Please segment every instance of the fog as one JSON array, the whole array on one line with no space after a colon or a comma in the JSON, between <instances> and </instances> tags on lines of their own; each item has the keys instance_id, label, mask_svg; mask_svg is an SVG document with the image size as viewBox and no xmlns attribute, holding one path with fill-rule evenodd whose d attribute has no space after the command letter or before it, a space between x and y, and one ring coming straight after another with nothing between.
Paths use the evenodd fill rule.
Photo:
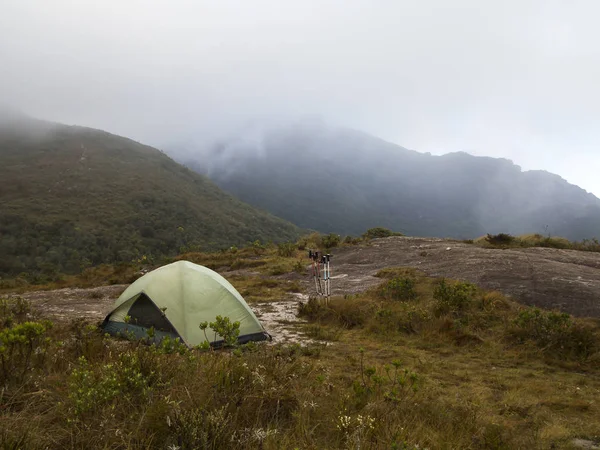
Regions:
<instances>
[{"instance_id":1,"label":"fog","mask_svg":"<svg viewBox=\"0 0 600 450\"><path fill-rule=\"evenodd\" d=\"M600 196L600 126L600 30L597 26L600 3L593 1L424 1L377 0L129 1L3 0L0 11L0 101L34 116L66 123L93 126L161 147L187 141L201 146L244 127L249 121L276 122L306 116L319 117L331 124L356 128L411 149L438 154L456 151L511 159L525 169L547 169Z\"/></svg>"}]
</instances>

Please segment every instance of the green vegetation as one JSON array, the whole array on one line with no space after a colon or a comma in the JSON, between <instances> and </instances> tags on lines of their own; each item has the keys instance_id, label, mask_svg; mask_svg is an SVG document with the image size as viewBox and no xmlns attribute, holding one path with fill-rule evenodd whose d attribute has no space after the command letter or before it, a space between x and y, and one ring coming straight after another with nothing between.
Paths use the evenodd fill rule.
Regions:
<instances>
[{"instance_id":1,"label":"green vegetation","mask_svg":"<svg viewBox=\"0 0 600 450\"><path fill-rule=\"evenodd\" d=\"M363 238L368 239L383 238L393 236L403 236L403 234L398 232L394 232L386 228L378 227L374 228L370 228L363 234Z\"/></svg>"},{"instance_id":2,"label":"green vegetation","mask_svg":"<svg viewBox=\"0 0 600 450\"><path fill-rule=\"evenodd\" d=\"M438 301L436 309L437 314L459 313L465 310L469 309L477 291L477 287L471 283L461 282L453 284L446 283L446 280L442 279L435 288L433 294L433 298Z\"/></svg>"},{"instance_id":3,"label":"green vegetation","mask_svg":"<svg viewBox=\"0 0 600 450\"><path fill-rule=\"evenodd\" d=\"M600 330L598 324L555 312L523 307L497 293L484 291L469 283L428 277L413 268L389 268L379 271L383 283L364 293L332 298L328 306L313 298L298 307L306 322L297 326L306 336L307 345L236 344L237 322L219 316L211 323L198 324L210 338L215 334L225 338L225 349L189 349L176 340L165 339L159 346L106 337L95 325L79 321L49 324L21 299L0 299L0 355L2 364L0 396L0 441L5 448L173 448L252 449L307 448L432 449L569 448L573 438L596 440L600 422ZM250 302L283 299L287 292L302 290L297 282L269 275L277 268L291 274L297 264L306 263L305 251L297 249L320 236L314 236L290 246L252 242L249 246L209 253L196 251L180 257L230 270L249 269L227 277ZM131 277L130 269L102 266L63 281L76 285Z\"/></svg>"},{"instance_id":4,"label":"green vegetation","mask_svg":"<svg viewBox=\"0 0 600 450\"><path fill-rule=\"evenodd\" d=\"M382 298L390 300L405 301L414 300L417 295L414 288L415 283L412 278L393 278L393 279L383 284L380 288L379 294Z\"/></svg>"},{"instance_id":5,"label":"green vegetation","mask_svg":"<svg viewBox=\"0 0 600 450\"><path fill-rule=\"evenodd\" d=\"M297 246L295 243L289 242L284 243L278 244L278 256L287 257L288 257L292 256L296 254Z\"/></svg>"},{"instance_id":6,"label":"green vegetation","mask_svg":"<svg viewBox=\"0 0 600 450\"><path fill-rule=\"evenodd\" d=\"M315 299L301 305L299 310L301 315L321 325L336 326L348 329L361 329L387 339L394 339L401 335L415 333L431 338L432 334L448 337L459 345L469 342L483 344L488 340L501 342L508 348L532 342L543 355L556 363L566 358L584 366L600 358L600 329L598 325L575 319L568 314L520 306L498 293L484 291L470 283L441 279L432 279L413 269L384 269L377 276L390 279L368 292L354 296L332 299L328 306Z\"/></svg>"},{"instance_id":7,"label":"green vegetation","mask_svg":"<svg viewBox=\"0 0 600 450\"><path fill-rule=\"evenodd\" d=\"M233 273L227 277L240 293L250 302L280 299L290 292L300 292L300 287L297 281L280 279L275 277L295 272L303 275L309 262L304 251L298 250L309 244L316 248L321 245L321 235L313 234L300 238L297 243L287 242L279 244L263 244L259 239L242 247L233 246L228 249L211 252L195 252L185 253L173 258L163 258L157 261L150 258L145 258L129 263L121 263L114 265L105 264L88 268L76 275L58 274L58 279L51 281L41 278L30 280L22 276L0 279L0 292L22 292L26 290L39 289L48 290L69 287L92 287L101 285L130 284L145 273L159 265L183 259L205 266L219 272L252 270L258 272L261 276L249 276L243 273Z\"/></svg>"},{"instance_id":8,"label":"green vegetation","mask_svg":"<svg viewBox=\"0 0 600 450\"><path fill-rule=\"evenodd\" d=\"M525 248L538 247L577 250L581 251L600 252L600 241L597 239L586 239L580 242L570 241L568 239L560 237L544 236L540 234L533 234L518 236L514 236L505 233L501 233L496 235L488 235L469 242L487 248Z\"/></svg>"},{"instance_id":9,"label":"green vegetation","mask_svg":"<svg viewBox=\"0 0 600 450\"><path fill-rule=\"evenodd\" d=\"M340 236L336 234L332 233L329 234L321 237L321 242L325 250L337 247L340 244L341 240Z\"/></svg>"},{"instance_id":10,"label":"green vegetation","mask_svg":"<svg viewBox=\"0 0 600 450\"><path fill-rule=\"evenodd\" d=\"M237 344L240 331L240 322L236 321L232 322L229 317L223 317L218 315L213 322L203 322L199 324L200 329L203 330L206 340L206 348L210 348L211 345L215 345L219 342L219 338L223 339L222 345L226 347L235 347ZM207 334L205 329L210 328L213 333L213 338L211 339Z\"/></svg>"},{"instance_id":11,"label":"green vegetation","mask_svg":"<svg viewBox=\"0 0 600 450\"><path fill-rule=\"evenodd\" d=\"M415 406L419 416L410 420L412 438L405 439L408 443L433 448L571 448L571 440L577 437L597 442L598 410L595 403L599 398L600 328L596 322L574 318L566 314L520 306L496 292L486 292L469 283L432 279L413 269L389 268L377 274L386 280L378 287L359 295L333 298L327 306L315 298L300 306L300 314L307 319L313 328L335 336L335 351L331 352L331 372L343 370L357 345L366 349L358 359L363 377L354 383L391 398L385 387L400 374L402 391L396 396ZM416 297L407 303L388 295L390 286L407 286L406 280L410 280ZM383 363L383 371L377 365L384 358L397 358L398 367ZM334 335L336 329L343 334Z\"/></svg>"},{"instance_id":12,"label":"green vegetation","mask_svg":"<svg viewBox=\"0 0 600 450\"><path fill-rule=\"evenodd\" d=\"M98 264L139 261L145 258L158 262L164 257L187 251L220 249L255 241L284 241L297 238L299 234L295 226L249 206L227 195L207 179L176 163L158 150L103 131L31 121L21 128L0 128L0 229L0 276L20 277L30 283L41 283L59 279L61 274L76 274Z\"/></svg>"}]
</instances>

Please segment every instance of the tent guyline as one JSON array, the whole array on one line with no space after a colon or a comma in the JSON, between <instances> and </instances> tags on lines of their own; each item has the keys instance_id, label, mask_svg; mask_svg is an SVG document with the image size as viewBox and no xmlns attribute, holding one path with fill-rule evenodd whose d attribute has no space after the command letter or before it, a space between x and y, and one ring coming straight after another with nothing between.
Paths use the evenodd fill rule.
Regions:
<instances>
[{"instance_id":1,"label":"tent guyline","mask_svg":"<svg viewBox=\"0 0 600 450\"><path fill-rule=\"evenodd\" d=\"M317 296L324 297L326 304L328 303L331 295L331 268L330 264L331 254L324 254L318 251L309 250L308 255L312 262L312 274L315 284L315 288Z\"/></svg>"}]
</instances>

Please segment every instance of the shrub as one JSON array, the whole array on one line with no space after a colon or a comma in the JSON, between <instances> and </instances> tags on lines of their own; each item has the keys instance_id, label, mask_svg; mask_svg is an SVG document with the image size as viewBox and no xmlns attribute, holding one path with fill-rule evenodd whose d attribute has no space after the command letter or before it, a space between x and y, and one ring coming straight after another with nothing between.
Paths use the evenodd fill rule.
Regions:
<instances>
[{"instance_id":1,"label":"shrub","mask_svg":"<svg viewBox=\"0 0 600 450\"><path fill-rule=\"evenodd\" d=\"M78 366L71 373L69 383L69 392L68 396L71 403L71 412L76 416L95 411L119 399L125 399L129 401L142 401L147 398L155 381L153 372L146 375L142 369L139 357L135 353L128 352L121 354L118 361L94 367L89 364L85 357L79 357Z\"/></svg>"},{"instance_id":2,"label":"shrub","mask_svg":"<svg viewBox=\"0 0 600 450\"><path fill-rule=\"evenodd\" d=\"M266 247L264 244L262 244L260 240L255 240L254 242L250 243L250 246L253 250L256 255L260 255L265 253Z\"/></svg>"},{"instance_id":3,"label":"shrub","mask_svg":"<svg viewBox=\"0 0 600 450\"><path fill-rule=\"evenodd\" d=\"M282 243L278 244L277 248L277 252L278 256L285 257L290 257L294 256L297 247L295 243L289 242L285 242L287 243Z\"/></svg>"},{"instance_id":4,"label":"shrub","mask_svg":"<svg viewBox=\"0 0 600 450\"><path fill-rule=\"evenodd\" d=\"M11 326L15 322L24 322L31 314L31 306L27 301L20 297L14 298L0 298L0 329Z\"/></svg>"},{"instance_id":5,"label":"shrub","mask_svg":"<svg viewBox=\"0 0 600 450\"><path fill-rule=\"evenodd\" d=\"M406 368L402 368L402 362L398 360L394 360L391 364L387 364L381 368L374 366L365 366L364 359L364 351L361 347L360 352L360 375L359 379L355 380L352 386L356 397L366 397L373 395L380 397L384 400L398 404L406 400L408 396L412 396L420 389L422 382L422 378L416 373Z\"/></svg>"},{"instance_id":6,"label":"shrub","mask_svg":"<svg viewBox=\"0 0 600 450\"><path fill-rule=\"evenodd\" d=\"M381 309L376 312L374 321L370 323L369 331L377 334L384 335L391 333L399 332L409 334L418 333L422 330L423 325L431 320L431 313L427 308L416 303L409 303L403 310Z\"/></svg>"},{"instance_id":7,"label":"shrub","mask_svg":"<svg viewBox=\"0 0 600 450\"><path fill-rule=\"evenodd\" d=\"M206 333L206 329L209 327L214 333L214 338L212 342L213 347L221 345L226 346L233 346L237 345L237 341L240 333L240 322L238 321L232 322L229 317L224 317L217 315L214 322L202 322L199 326L204 333L207 342L211 342Z\"/></svg>"},{"instance_id":8,"label":"shrub","mask_svg":"<svg viewBox=\"0 0 600 450\"><path fill-rule=\"evenodd\" d=\"M302 274L304 274L306 270L306 265L300 260L299 260L295 262L293 267L293 271Z\"/></svg>"},{"instance_id":9,"label":"shrub","mask_svg":"<svg viewBox=\"0 0 600 450\"><path fill-rule=\"evenodd\" d=\"M521 330L527 333L528 338L535 340L542 345L547 345L558 337L564 334L573 326L573 322L571 316L566 313L543 311L538 308L528 308L519 312L518 317L514 320L514 324Z\"/></svg>"},{"instance_id":10,"label":"shrub","mask_svg":"<svg viewBox=\"0 0 600 450\"><path fill-rule=\"evenodd\" d=\"M2 384L12 382L17 383L21 383L30 372L32 367L43 363L50 340L45 338L46 331L53 325L49 322L24 322L13 326L5 328L0 331L0 380Z\"/></svg>"},{"instance_id":11,"label":"shrub","mask_svg":"<svg viewBox=\"0 0 600 450\"><path fill-rule=\"evenodd\" d=\"M517 241L517 238L509 234L503 233L499 233L501 234L493 235L487 234L485 240L492 245L501 246L507 246L513 244Z\"/></svg>"},{"instance_id":12,"label":"shrub","mask_svg":"<svg viewBox=\"0 0 600 450\"><path fill-rule=\"evenodd\" d=\"M394 278L380 286L378 293L380 297L390 300L401 301L405 301L414 300L417 295L415 291L415 281L410 278Z\"/></svg>"},{"instance_id":13,"label":"shrub","mask_svg":"<svg viewBox=\"0 0 600 450\"><path fill-rule=\"evenodd\" d=\"M586 239L584 240L579 244L577 249L585 251L600 252L600 241L596 238L592 239Z\"/></svg>"},{"instance_id":14,"label":"shrub","mask_svg":"<svg viewBox=\"0 0 600 450\"><path fill-rule=\"evenodd\" d=\"M369 228L363 235L363 238L367 239L371 239L382 238L393 236L402 236L402 233L394 232L386 228L381 227Z\"/></svg>"},{"instance_id":15,"label":"shrub","mask_svg":"<svg viewBox=\"0 0 600 450\"><path fill-rule=\"evenodd\" d=\"M328 249L337 247L341 241L341 239L339 235L331 233L331 234L326 235L321 238L322 246Z\"/></svg>"},{"instance_id":16,"label":"shrub","mask_svg":"<svg viewBox=\"0 0 600 450\"><path fill-rule=\"evenodd\" d=\"M463 282L458 282L452 285L448 283L443 278L434 289L433 297L437 300L436 312L441 315L451 312L459 312L465 310L470 306L477 291L477 287L471 283Z\"/></svg>"},{"instance_id":17,"label":"shrub","mask_svg":"<svg viewBox=\"0 0 600 450\"><path fill-rule=\"evenodd\" d=\"M513 322L514 328L511 333L521 341L530 340L536 343L544 352L548 351L565 356L584 358L593 354L597 349L597 339L592 330L575 322L569 314L542 310L538 308L526 308L521 311Z\"/></svg>"},{"instance_id":18,"label":"shrub","mask_svg":"<svg viewBox=\"0 0 600 450\"><path fill-rule=\"evenodd\" d=\"M308 235L304 236L299 239L296 243L298 250L304 250L308 248L319 248L322 246L321 237L319 233L315 232Z\"/></svg>"},{"instance_id":19,"label":"shrub","mask_svg":"<svg viewBox=\"0 0 600 450\"><path fill-rule=\"evenodd\" d=\"M186 344L181 341L180 338L172 338L166 335L160 342L159 344L153 344L158 352L164 354L174 354L176 353L182 355L187 353L189 349Z\"/></svg>"},{"instance_id":20,"label":"shrub","mask_svg":"<svg viewBox=\"0 0 600 450\"><path fill-rule=\"evenodd\" d=\"M343 239L343 243L346 244L351 245L355 245L359 244L362 240L362 239L358 237L355 237L348 235Z\"/></svg>"}]
</instances>

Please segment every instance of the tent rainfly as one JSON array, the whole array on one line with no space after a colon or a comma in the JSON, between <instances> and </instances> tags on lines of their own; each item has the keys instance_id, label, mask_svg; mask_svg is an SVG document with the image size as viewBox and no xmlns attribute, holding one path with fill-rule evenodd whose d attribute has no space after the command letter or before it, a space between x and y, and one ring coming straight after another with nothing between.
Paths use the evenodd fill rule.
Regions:
<instances>
[{"instance_id":1,"label":"tent rainfly","mask_svg":"<svg viewBox=\"0 0 600 450\"><path fill-rule=\"evenodd\" d=\"M178 338L187 345L191 347L202 344L206 339L204 333L199 327L200 322L213 322L217 316L228 317L232 322L240 321L239 343L265 340L270 337L240 294L227 280L217 273L205 267L186 261L178 261L145 274L128 287L116 301L113 309L107 316L102 325L105 332L115 335L132 333L139 338L147 337L147 330L153 326L155 333L155 340L161 340L165 337ZM217 341L223 338L217 336Z\"/></svg>"}]
</instances>

